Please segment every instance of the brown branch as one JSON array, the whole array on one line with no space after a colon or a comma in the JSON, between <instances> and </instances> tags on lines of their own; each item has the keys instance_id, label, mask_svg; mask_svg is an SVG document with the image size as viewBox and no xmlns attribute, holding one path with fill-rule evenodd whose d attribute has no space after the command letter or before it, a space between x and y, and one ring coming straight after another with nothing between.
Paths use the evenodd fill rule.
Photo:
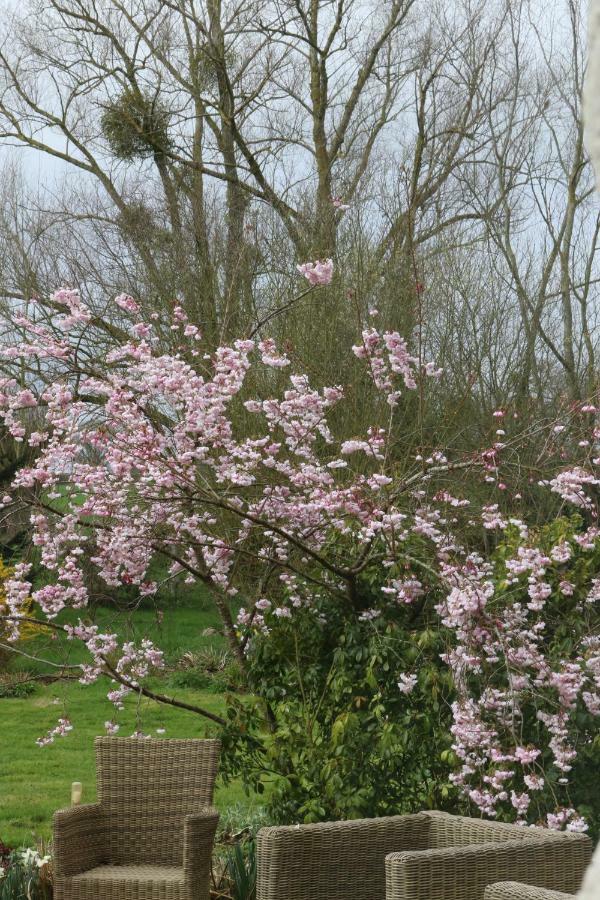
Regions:
<instances>
[{"instance_id":1,"label":"brown branch","mask_svg":"<svg viewBox=\"0 0 600 900\"><path fill-rule=\"evenodd\" d=\"M227 725L227 720L215 713L213 713L201 707L178 700L176 698L157 693L141 685L138 685L130 681L119 673L114 668L103 656L102 658L107 670L106 674L124 686L139 694L162 704L190 711L209 719L222 726Z\"/></svg>"},{"instance_id":2,"label":"brown branch","mask_svg":"<svg viewBox=\"0 0 600 900\"><path fill-rule=\"evenodd\" d=\"M187 703L151 690L143 686L132 682L116 670L106 658L101 656L105 669L102 673L105 677L109 677L133 691L159 703L186 710L207 718L222 726L227 724L226 719L199 706ZM11 646L0 643L0 648L8 650L36 662L41 662L55 668L68 669L81 669L81 665L65 664L59 664L33 656ZM33 617L12 615L0 615L0 620L21 621L30 623L65 633L65 627L54 623L41 621Z\"/></svg>"}]
</instances>

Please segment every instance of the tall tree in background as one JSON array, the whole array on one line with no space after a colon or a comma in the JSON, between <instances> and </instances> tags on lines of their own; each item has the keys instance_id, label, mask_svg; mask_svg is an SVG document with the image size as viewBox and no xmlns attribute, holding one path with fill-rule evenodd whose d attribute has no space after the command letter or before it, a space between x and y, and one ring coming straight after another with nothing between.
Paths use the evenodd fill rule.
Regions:
<instances>
[{"instance_id":1,"label":"tall tree in background","mask_svg":"<svg viewBox=\"0 0 600 900\"><path fill-rule=\"evenodd\" d=\"M500 403L552 402L562 395L576 400L596 387L598 202L591 196L591 170L583 149L579 97L584 71L584 0L563 0L553 16L537 17L537 3L399 0L382 5L341 0L226 2L116 0L100 5L88 0L30 0L4 23L0 55L0 141L58 161L63 178L40 192L11 172L4 186L0 279L5 297L51 292L60 282L81 287L101 314L109 297L123 290L144 298L160 314L177 297L212 347L269 322L263 332L287 337L291 350L326 383L345 365L338 348L374 305L383 323L412 335L419 353L435 355L455 379L455 392L444 405L468 402L476 420ZM338 275L316 310L312 300L289 304L293 260L297 261L334 256ZM464 386L477 382L467 402Z\"/></svg>"},{"instance_id":2,"label":"tall tree in background","mask_svg":"<svg viewBox=\"0 0 600 900\"><path fill-rule=\"evenodd\" d=\"M483 98L486 64L504 22L501 8L491 18L460 4L453 13L433 7L425 18L418 0L395 0L384 8L349 2L272 3L112 2L101 7L88 0L52 0L31 4L8 24L0 56L3 78L0 113L4 138L60 159L82 174L68 202L73 219L87 228L117 231L126 248L118 276L127 282L135 278L162 303L177 290L214 340L235 333L252 319L258 284L292 254L299 259L329 257L336 251L343 210L338 203L367 202L382 190L395 201L382 218L371 268L375 271L441 229L482 215L458 213L453 173L467 165L488 140L483 134L489 97ZM418 219L435 204L436 216L420 236Z\"/></svg>"}]
</instances>

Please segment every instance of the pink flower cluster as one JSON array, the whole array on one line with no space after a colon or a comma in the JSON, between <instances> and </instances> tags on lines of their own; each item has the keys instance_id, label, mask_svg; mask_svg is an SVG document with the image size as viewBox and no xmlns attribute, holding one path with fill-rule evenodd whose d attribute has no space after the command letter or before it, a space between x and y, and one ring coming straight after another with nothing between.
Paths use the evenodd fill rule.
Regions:
<instances>
[{"instance_id":1,"label":"pink flower cluster","mask_svg":"<svg viewBox=\"0 0 600 900\"><path fill-rule=\"evenodd\" d=\"M159 589L149 572L160 553L169 560L169 578L205 584L212 594L230 644L241 660L252 651L253 636L292 626L298 614L320 615L314 598L327 593L374 627L387 610L414 608L428 599L427 576L412 564L412 543L425 548L441 597L436 610L450 638L445 658L458 693L453 712L454 751L461 763L453 781L485 815L509 814L519 821L531 820L535 797L546 789L548 765L567 781L576 755L574 719L579 710L600 715L600 641L592 631L569 657L547 651L548 618L557 603L572 603L583 587L571 573L571 562L595 551L600 535L595 525L542 549L524 522L505 513L499 503L487 504L476 519L469 502L435 483L435 475L449 473L455 461L442 450L418 452L410 477L398 477L389 413L360 434L341 434L336 410L347 394L340 385L316 388L271 339L237 341L206 355L198 349L202 335L178 304L165 324L183 343L182 353L163 352L139 303L123 293L114 304L134 320L127 339L107 353L103 365L91 365L75 351L83 330L93 326L93 316L76 292L62 291L51 301L61 312L59 335L17 311L14 324L24 339L0 349L6 365L53 373L46 385L40 377L23 386L15 376L0 383L0 417L13 436L37 449L33 462L17 472L10 498L31 506L32 539L52 580L32 594L49 622L65 608L83 610L89 605L86 565L108 586L133 585L143 597ZM90 656L80 675L85 684L107 674L115 682L108 696L117 709L164 662L162 652L149 641L119 643L118 638L80 620L67 629L67 639L82 641ZM442 375L434 364L421 362L398 333L367 328L352 352L363 362L374 391L394 410L401 393ZM550 491L591 514L597 479L592 464L568 468L549 483ZM453 527L462 513L490 539L512 534L515 550L496 565L460 545ZM19 565L5 586L14 640L18 635L18 619L32 591L27 565ZM461 464L491 483L497 480L504 444L498 443ZM352 607L356 576L370 567L380 582L372 608ZM333 268L330 260L297 267L312 285L330 283ZM554 809L547 824L581 828L580 816L566 803ZM391 675L408 704L419 680L417 671ZM600 579L589 578L582 605L590 619L600 595ZM536 741L522 740L521 727L530 709L536 709ZM286 383L276 396L254 395L251 385ZM231 621L229 600L240 592L246 599L235 623ZM253 586L242 580L249 563L265 576ZM66 718L41 741L47 743L71 728ZM559 794L563 780L551 786Z\"/></svg>"},{"instance_id":2,"label":"pink flower cluster","mask_svg":"<svg viewBox=\"0 0 600 900\"><path fill-rule=\"evenodd\" d=\"M306 278L311 286L325 285L330 284L333 276L333 262L330 258L322 261L318 260L314 262L306 262L297 266L297 271Z\"/></svg>"},{"instance_id":3,"label":"pink flower cluster","mask_svg":"<svg viewBox=\"0 0 600 900\"><path fill-rule=\"evenodd\" d=\"M561 614L548 608L562 596L570 596L575 589L565 591L562 567L571 560L575 549L563 539L546 554L534 545L518 545L515 555L504 560L504 574L495 573L479 559L472 557L461 564L445 564L444 575L451 590L438 608L444 624L456 635L456 643L446 655L460 696L454 706L453 748L462 765L451 779L483 813L492 817L512 806L518 821L527 822L533 793L543 790L548 779L546 769L550 766L559 773L552 786L555 796L566 788L577 750L578 728L575 718L583 706L593 715L600 714L600 638L592 635L580 644L574 659L551 654L547 645L548 618ZM575 810L565 809L547 817L548 826L582 830L587 827ZM533 709L537 719L537 745L522 746L517 738Z\"/></svg>"},{"instance_id":4,"label":"pink flower cluster","mask_svg":"<svg viewBox=\"0 0 600 900\"><path fill-rule=\"evenodd\" d=\"M32 539L52 580L32 594L49 621L65 608L85 609L89 600L83 562L88 561L107 586L134 585L142 595L155 593L157 586L147 574L154 555L166 552L171 562L170 575L212 583L216 596L232 596L239 590L231 577L237 555L249 552L259 561L279 567L285 596L276 603L263 597L239 620L253 628L267 627L266 619L289 619L297 607L310 602L311 589L302 572L323 563L333 586L345 578L322 554L332 528L362 540L394 542L405 534L404 514L381 494L392 481L385 471L386 430L376 427L352 441L335 441L327 418L344 396L339 385L315 390L306 375L292 372L283 396L257 399L243 394L250 365L290 369L291 362L268 337L257 343L243 339L213 352L208 373L203 358L197 372L182 355L160 353L151 339L152 325L143 320L141 305L126 293L115 298L115 306L132 317L132 338L107 353L104 367L85 368L74 349L79 339L75 329L89 327L93 316L76 291L59 291L51 300L55 307L69 309L69 321L59 320L62 336L17 311L14 324L25 335L21 344L0 350L5 360L52 360L52 380L20 388L16 379L5 379L1 387L0 415L15 438L28 441L38 451L34 463L19 470L12 489L31 502ZM84 642L91 660L82 666L81 681L87 685L110 671L121 681L109 695L117 707L163 661L161 652L147 641L120 645L116 637L81 622L67 629L67 638ZM381 336L390 383L397 374L411 390L418 378L403 340L394 332ZM19 566L7 584L7 603L15 617L14 638L18 637L18 617L31 591L26 566ZM194 349L201 335L180 306L174 305L171 325ZM240 399L256 421L255 437L238 436L230 407ZM411 603L421 594L420 582L409 578L389 582L398 603ZM311 283L328 283L333 269L330 260L300 267ZM347 457L359 451L366 454L371 470L351 473ZM28 434L26 412L38 408L40 424ZM421 533L436 531L423 513L416 525ZM66 511L51 506L59 498L68 502Z\"/></svg>"},{"instance_id":5,"label":"pink flower cluster","mask_svg":"<svg viewBox=\"0 0 600 900\"><path fill-rule=\"evenodd\" d=\"M46 735L36 740L36 744L41 747L47 746L49 744L53 743L56 737L63 737L73 730L73 727L69 719L65 717L59 718L56 726L48 731Z\"/></svg>"},{"instance_id":6,"label":"pink flower cluster","mask_svg":"<svg viewBox=\"0 0 600 900\"><path fill-rule=\"evenodd\" d=\"M395 376L400 376L408 390L416 390L419 364L418 358L409 353L406 341L396 332L380 332L374 328L362 330L362 344L353 346L352 350L356 357L367 361L372 379L376 387L387 394L387 401L390 406L395 407L401 394L395 382ZM425 363L422 368L422 373L428 377L439 378L443 372L432 363Z\"/></svg>"}]
</instances>

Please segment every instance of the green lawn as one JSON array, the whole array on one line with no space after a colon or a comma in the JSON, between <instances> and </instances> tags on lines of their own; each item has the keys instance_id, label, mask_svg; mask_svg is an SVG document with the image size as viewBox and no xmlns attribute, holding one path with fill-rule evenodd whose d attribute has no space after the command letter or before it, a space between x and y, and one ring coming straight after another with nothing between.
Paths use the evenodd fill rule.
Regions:
<instances>
[{"instance_id":1,"label":"green lawn","mask_svg":"<svg viewBox=\"0 0 600 900\"><path fill-rule=\"evenodd\" d=\"M166 728L165 737L202 737L211 734L211 723L199 716L149 701L128 697L124 712L117 713L105 696L112 683L105 679L93 685L84 686L75 681L40 685L31 696L20 699L0 698L0 839L9 845L32 844L37 837L49 838L53 810L69 804L71 781L83 781L85 801L95 798L93 742L94 735L104 734L104 721L114 718L120 725L119 735L130 735L137 727L156 736L156 728ZM95 619L104 628L119 621L119 632L129 637L146 635L154 639L165 651L170 666L187 650L197 651L206 646L224 647L223 639L219 635L201 636L205 627L218 625L215 615L198 605L194 607L175 607L160 625L153 610L138 610L124 620L102 608ZM153 688L216 712L223 711L223 697L217 693L173 686L173 677L168 675L151 683ZM245 796L241 784L234 783L217 788L216 803L221 812L234 805L251 808L260 804L259 798ZM75 727L68 735L43 748L36 746L35 739L46 733L65 712ZM37 638L20 645L28 653L41 653L55 661L63 658L55 642ZM37 673L42 667L22 657L14 667ZM85 658L74 643L64 661L72 663Z\"/></svg>"}]
</instances>

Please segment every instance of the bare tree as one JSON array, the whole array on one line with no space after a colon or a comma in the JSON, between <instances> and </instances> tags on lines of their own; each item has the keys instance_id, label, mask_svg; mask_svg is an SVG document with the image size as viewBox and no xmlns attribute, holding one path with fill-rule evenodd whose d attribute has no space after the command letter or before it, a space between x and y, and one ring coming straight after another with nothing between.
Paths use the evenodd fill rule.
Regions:
<instances>
[{"instance_id":1,"label":"bare tree","mask_svg":"<svg viewBox=\"0 0 600 900\"><path fill-rule=\"evenodd\" d=\"M0 142L58 159L64 177L41 192L11 180L13 198L2 219L2 283L6 296L48 291L59 281L82 286L103 310L111 293L129 289L160 310L177 296L211 344L251 331L262 321L321 379L335 378L346 345L372 305L387 323L411 335L420 353L442 353L447 369L467 383L475 371L483 377L485 404L566 390L573 399L596 388L598 210L583 146L579 97L584 68L580 0L562 0L555 20L538 27L537 2L457 0L453 3L397 0L384 5L354 0L113 0L32 0L6 23L0 53ZM296 260L335 255L336 286L297 305L288 304ZM468 331L470 354L461 343Z\"/></svg>"},{"instance_id":2,"label":"bare tree","mask_svg":"<svg viewBox=\"0 0 600 900\"><path fill-rule=\"evenodd\" d=\"M600 211L593 195L593 176L584 148L580 97L585 66L583 36L582 5L578 0L566 0L560 34L544 35L534 21L525 16L525 8L511 9L510 16L515 89L513 99L490 116L490 129L493 135L493 169L499 214L488 219L488 236L499 255L495 258L495 275L515 299L525 339L519 364L520 379L516 394L523 400L533 387L540 399L546 395L546 381L539 366L540 348L548 353L561 374L565 390L573 401L597 389L596 355L597 331L597 258Z\"/></svg>"}]
</instances>

